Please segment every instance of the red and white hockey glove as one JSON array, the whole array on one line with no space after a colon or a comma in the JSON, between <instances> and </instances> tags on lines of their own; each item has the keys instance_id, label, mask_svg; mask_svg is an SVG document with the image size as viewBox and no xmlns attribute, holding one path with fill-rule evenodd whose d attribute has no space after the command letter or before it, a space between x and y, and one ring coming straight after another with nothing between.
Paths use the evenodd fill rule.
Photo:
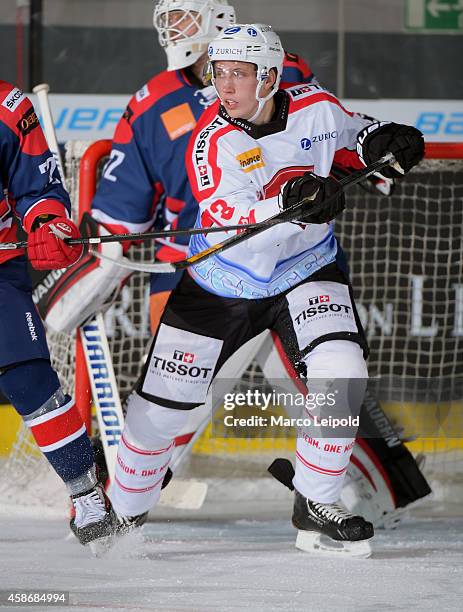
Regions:
<instances>
[{"instance_id":1,"label":"red and white hockey glove","mask_svg":"<svg viewBox=\"0 0 463 612\"><path fill-rule=\"evenodd\" d=\"M46 222L29 234L28 239L27 253L32 266L37 270L43 270L60 269L68 267L77 262L83 254L83 245L69 245L64 242L64 238L81 238L79 230L72 221L64 217L56 217L51 220Z\"/></svg>"}]
</instances>

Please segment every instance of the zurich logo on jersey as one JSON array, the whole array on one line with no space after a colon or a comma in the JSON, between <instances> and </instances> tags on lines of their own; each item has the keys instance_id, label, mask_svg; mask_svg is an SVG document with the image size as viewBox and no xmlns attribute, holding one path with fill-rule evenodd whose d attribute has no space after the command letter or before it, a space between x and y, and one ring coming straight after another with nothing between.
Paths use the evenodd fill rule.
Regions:
<instances>
[{"instance_id":1,"label":"zurich logo on jersey","mask_svg":"<svg viewBox=\"0 0 463 612\"><path fill-rule=\"evenodd\" d=\"M227 35L230 35L238 33L241 29L241 27L233 26L235 27L230 27L226 29L225 29L223 33Z\"/></svg>"},{"instance_id":2,"label":"zurich logo on jersey","mask_svg":"<svg viewBox=\"0 0 463 612\"><path fill-rule=\"evenodd\" d=\"M250 27L247 30L247 32L250 36L255 37L257 36L257 32L254 28Z\"/></svg>"},{"instance_id":3,"label":"zurich logo on jersey","mask_svg":"<svg viewBox=\"0 0 463 612\"><path fill-rule=\"evenodd\" d=\"M312 144L311 140L308 138L302 138L300 142L301 147L302 149L307 151L311 149Z\"/></svg>"}]
</instances>

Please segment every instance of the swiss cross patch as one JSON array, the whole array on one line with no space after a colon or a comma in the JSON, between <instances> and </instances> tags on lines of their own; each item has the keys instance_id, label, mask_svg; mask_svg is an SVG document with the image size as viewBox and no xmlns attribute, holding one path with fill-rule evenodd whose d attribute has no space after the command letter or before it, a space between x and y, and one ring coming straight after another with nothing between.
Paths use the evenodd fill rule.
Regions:
<instances>
[{"instance_id":1,"label":"swiss cross patch","mask_svg":"<svg viewBox=\"0 0 463 612\"><path fill-rule=\"evenodd\" d=\"M193 353L186 352L178 350L174 350L173 357L173 359L187 363L193 363L195 356Z\"/></svg>"},{"instance_id":2,"label":"swiss cross patch","mask_svg":"<svg viewBox=\"0 0 463 612\"><path fill-rule=\"evenodd\" d=\"M200 165L202 166L198 166L198 171L200 176L205 176L207 173L207 166L205 165Z\"/></svg>"},{"instance_id":3,"label":"swiss cross patch","mask_svg":"<svg viewBox=\"0 0 463 612\"><path fill-rule=\"evenodd\" d=\"M312 306L321 303L325 303L330 302L330 298L329 295L321 295L317 296L314 296L308 299L308 304Z\"/></svg>"}]
</instances>

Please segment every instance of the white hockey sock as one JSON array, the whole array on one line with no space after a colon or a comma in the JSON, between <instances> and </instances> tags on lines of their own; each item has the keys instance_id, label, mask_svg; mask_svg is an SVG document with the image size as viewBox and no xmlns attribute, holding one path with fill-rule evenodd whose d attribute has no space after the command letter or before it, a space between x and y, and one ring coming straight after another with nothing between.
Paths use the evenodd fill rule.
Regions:
<instances>
[{"instance_id":1,"label":"white hockey sock","mask_svg":"<svg viewBox=\"0 0 463 612\"><path fill-rule=\"evenodd\" d=\"M339 501L346 471L350 458L354 442L353 438L314 439L306 433L307 437L297 437L295 477L293 483L296 489L303 495L314 501L326 503L333 503Z\"/></svg>"},{"instance_id":2,"label":"white hockey sock","mask_svg":"<svg viewBox=\"0 0 463 612\"><path fill-rule=\"evenodd\" d=\"M336 437L336 429L324 428L323 438L320 437L320 428L309 425L299 430L297 439L294 486L300 493L311 500L326 503L332 503L339 500L347 468L354 444L356 430L351 431L352 437ZM322 398L335 389L336 414L346 415L359 412L367 376L366 367L360 347L352 342L336 340L319 344L306 358L309 394ZM319 419L330 416L333 410L325 399L309 413L305 412L303 416L310 418L316 415ZM338 429L339 435L343 436L343 431ZM356 392L352 393L353 387Z\"/></svg>"},{"instance_id":3,"label":"white hockey sock","mask_svg":"<svg viewBox=\"0 0 463 612\"><path fill-rule=\"evenodd\" d=\"M188 411L166 408L150 402L135 393L129 399L127 415L123 433L119 444L114 482L110 486L109 496L116 513L123 516L136 516L150 510L159 499L162 483L174 449L174 438L183 427L188 417Z\"/></svg>"}]
</instances>

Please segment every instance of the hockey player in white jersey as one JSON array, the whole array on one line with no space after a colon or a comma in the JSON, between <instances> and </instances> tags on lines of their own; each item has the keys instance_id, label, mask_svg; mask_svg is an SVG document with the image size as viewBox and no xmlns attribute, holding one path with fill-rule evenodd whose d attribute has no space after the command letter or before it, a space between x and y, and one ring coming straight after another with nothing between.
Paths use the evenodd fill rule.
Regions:
<instances>
[{"instance_id":1,"label":"hockey player in white jersey","mask_svg":"<svg viewBox=\"0 0 463 612\"><path fill-rule=\"evenodd\" d=\"M121 163L108 165L100 180L98 191L93 202L93 217L102 223L94 224L88 216L83 225L94 232L126 232L147 229L153 221L153 203L158 201L162 208L162 227L182 229L191 227L195 220L197 205L182 165L190 134L204 107L216 99L214 88L199 81L209 41L222 29L235 23L234 10L225 0L160 0L155 3L154 23L168 60L168 69L155 76L133 97L116 130L111 158ZM395 447L395 457L390 457L388 444L382 456L373 445L373 436L356 444L345 485L346 490L357 492L353 498L375 523L381 522L386 514L390 520L396 508L401 508L429 492L411 456L400 442ZM119 287L126 271L107 261L98 264L90 254L78 263L81 274L73 270L61 277L59 287L50 279L51 290L43 294L38 306L50 329L69 331L108 303L107 298ZM250 351L247 358L234 358L240 363L251 359L260 343L256 358L267 378L286 377L286 369L270 337L256 339L256 344L243 349ZM181 273L152 275L150 285L150 308L152 334L156 330L169 293L178 283ZM314 84L316 80L310 68L300 57L286 53L280 86L284 89L292 84ZM156 257L163 261L176 261L187 252L188 237L161 239ZM182 454L186 447L182 445L203 421L205 413L199 408L190 413L190 420L178 437L175 453ZM342 174L362 165L353 152L342 151L331 170ZM391 187L394 180L376 176L370 178L381 191ZM102 254L123 253L120 244L102 245ZM376 464L368 460L372 454L384 469L369 469ZM230 380L236 377L230 362L227 366ZM340 250L338 246L337 261L343 268ZM361 432L368 416L362 413ZM293 387L294 381L287 377L287 385ZM403 456L410 461L404 465Z\"/></svg>"},{"instance_id":2,"label":"hockey player in white jersey","mask_svg":"<svg viewBox=\"0 0 463 612\"><path fill-rule=\"evenodd\" d=\"M131 397L110 496L117 514L133 517L149 510L158 501L163 477L172 454L173 440L187 419L188 410L203 403L214 376L226 359L248 340L267 328L277 332L289 359L312 391L327 392L327 384L336 385L338 409L356 414L360 408L367 377L365 358L368 346L353 301L351 287L336 262L337 245L330 222L345 208L344 193L329 173L336 153L357 148L360 162L366 165L391 151L404 173L421 160L424 153L423 135L416 128L390 123L372 124L347 112L333 95L314 85L278 90L283 58L281 42L269 25L238 24L223 31L209 46L212 81L221 99L204 114L192 137L186 161L193 192L199 204L198 227L224 226L224 233L195 236L189 244L192 255L233 234L225 226L259 222L303 200L308 203L297 222L279 225L191 268L171 295L135 393ZM350 514L338 503L356 432L354 423L349 432L335 430L321 439L309 423L298 432L293 523L299 531L296 546L305 550L327 550L361 556L370 555L369 539L373 536L373 526L361 517ZM398 171L389 168L382 172L394 177ZM323 407L318 417L329 416Z\"/></svg>"}]
</instances>

